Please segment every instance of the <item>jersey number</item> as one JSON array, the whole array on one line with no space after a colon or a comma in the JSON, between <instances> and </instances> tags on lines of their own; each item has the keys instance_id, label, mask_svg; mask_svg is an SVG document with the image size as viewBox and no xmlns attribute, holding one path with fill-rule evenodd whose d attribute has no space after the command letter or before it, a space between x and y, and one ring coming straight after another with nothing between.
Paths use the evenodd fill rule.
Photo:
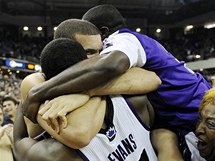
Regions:
<instances>
[{"instance_id":1,"label":"jersey number","mask_svg":"<svg viewBox=\"0 0 215 161\"><path fill-rule=\"evenodd\" d=\"M142 153L139 161L149 161L149 159L145 149L144 149Z\"/></svg>"}]
</instances>

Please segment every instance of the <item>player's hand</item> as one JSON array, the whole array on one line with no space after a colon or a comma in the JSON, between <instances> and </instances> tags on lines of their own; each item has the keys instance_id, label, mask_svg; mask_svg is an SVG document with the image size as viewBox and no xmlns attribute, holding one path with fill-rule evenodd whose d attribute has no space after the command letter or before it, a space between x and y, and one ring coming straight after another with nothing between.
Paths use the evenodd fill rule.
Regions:
<instances>
[{"instance_id":1,"label":"player's hand","mask_svg":"<svg viewBox=\"0 0 215 161\"><path fill-rule=\"evenodd\" d=\"M42 117L47 123L50 127L51 126L58 134L61 128L66 128L67 126L67 120L66 115L69 113L85 104L89 99L89 96L84 94L71 94L69 95L65 95L57 97L50 101L46 102L45 103L41 109L39 110L38 115L39 113Z\"/></svg>"},{"instance_id":2,"label":"player's hand","mask_svg":"<svg viewBox=\"0 0 215 161\"><path fill-rule=\"evenodd\" d=\"M30 91L27 97L23 103L22 105L23 111L24 116L25 116L30 119L33 123L37 123L37 120L36 120L39 108L41 104L40 98L35 94L33 90L30 90Z\"/></svg>"}]
</instances>

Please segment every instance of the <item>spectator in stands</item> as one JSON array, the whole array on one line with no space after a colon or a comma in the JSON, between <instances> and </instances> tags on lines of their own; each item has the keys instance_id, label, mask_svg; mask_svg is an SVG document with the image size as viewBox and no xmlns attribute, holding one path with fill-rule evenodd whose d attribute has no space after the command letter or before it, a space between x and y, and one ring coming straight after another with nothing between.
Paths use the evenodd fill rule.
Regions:
<instances>
[{"instance_id":1,"label":"spectator in stands","mask_svg":"<svg viewBox=\"0 0 215 161\"><path fill-rule=\"evenodd\" d=\"M13 161L12 144L12 136L13 126L12 124L8 124L3 126L4 116L2 108L0 108L0 155L1 153L0 161Z\"/></svg>"},{"instance_id":2,"label":"spectator in stands","mask_svg":"<svg viewBox=\"0 0 215 161\"><path fill-rule=\"evenodd\" d=\"M9 119L13 122L15 119L16 112L18 107L18 101L14 98L11 96L5 96L2 100L2 104L3 110L5 114L5 115L9 116Z\"/></svg>"},{"instance_id":3,"label":"spectator in stands","mask_svg":"<svg viewBox=\"0 0 215 161\"><path fill-rule=\"evenodd\" d=\"M196 129L196 135L198 138L198 149L200 153L200 155L208 161L214 161L215 159L215 88L211 88L204 96L202 102L199 109L199 118Z\"/></svg>"}]
</instances>

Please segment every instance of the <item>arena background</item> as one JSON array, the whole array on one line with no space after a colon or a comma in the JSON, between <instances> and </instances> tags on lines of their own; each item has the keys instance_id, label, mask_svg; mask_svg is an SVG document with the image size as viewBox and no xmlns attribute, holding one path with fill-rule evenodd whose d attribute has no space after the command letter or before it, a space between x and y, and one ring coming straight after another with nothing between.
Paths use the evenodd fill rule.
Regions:
<instances>
[{"instance_id":1,"label":"arena background","mask_svg":"<svg viewBox=\"0 0 215 161\"><path fill-rule=\"evenodd\" d=\"M126 19L129 28L148 35L156 39L172 53L179 60L187 62L187 66L194 70L202 73L208 81L213 81L215 74L215 1L213 0L0 0L0 76L1 84L0 82L1 95L7 94L14 95L19 99L19 85L22 79L27 75L33 72L40 70L39 61L40 52L46 43L52 39L54 28L62 21L69 18L81 18L84 13L90 8L96 5L103 4L111 4L117 7Z\"/></svg>"}]
</instances>

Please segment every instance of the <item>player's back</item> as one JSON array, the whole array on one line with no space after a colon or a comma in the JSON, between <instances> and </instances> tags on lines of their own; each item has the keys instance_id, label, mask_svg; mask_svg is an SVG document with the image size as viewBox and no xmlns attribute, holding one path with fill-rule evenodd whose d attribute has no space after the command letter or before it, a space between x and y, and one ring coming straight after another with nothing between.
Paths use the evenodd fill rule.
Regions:
<instances>
[{"instance_id":1,"label":"player's back","mask_svg":"<svg viewBox=\"0 0 215 161\"><path fill-rule=\"evenodd\" d=\"M92 161L109 160L124 160L131 161L129 160L137 161L141 159L147 159L151 161L157 161L157 158L151 144L149 127L140 119L133 106L129 99L125 99L120 96L111 96L109 100L107 100L107 104L108 112L105 119L106 128L102 129L92 140L90 144L80 150L82 154L83 159ZM149 119L147 123L149 125Z\"/></svg>"},{"instance_id":2,"label":"player's back","mask_svg":"<svg viewBox=\"0 0 215 161\"><path fill-rule=\"evenodd\" d=\"M160 118L165 118L170 126L176 126L187 129L190 129L190 127L194 127L198 116L198 109L205 91L206 91L212 87L203 77L200 73L195 73L187 67L183 61L179 61L170 53L157 41L143 34L136 33L131 31L127 29L123 29L118 32L121 33L129 33L133 35L139 40L134 43L139 44L143 48L146 56L146 60L145 64L143 68L154 72L158 75L162 82L158 89L148 94L148 97L153 106L158 114ZM191 123L194 123L188 127Z\"/></svg>"}]
</instances>

